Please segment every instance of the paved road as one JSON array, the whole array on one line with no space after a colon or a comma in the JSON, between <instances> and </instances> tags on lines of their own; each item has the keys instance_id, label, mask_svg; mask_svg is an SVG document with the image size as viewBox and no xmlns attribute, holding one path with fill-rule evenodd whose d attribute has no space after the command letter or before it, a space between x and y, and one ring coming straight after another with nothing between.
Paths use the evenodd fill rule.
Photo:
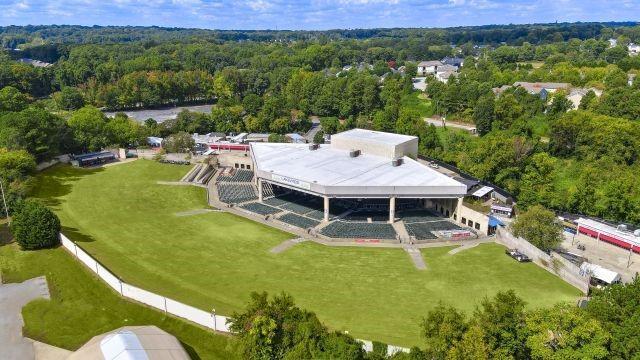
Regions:
<instances>
[{"instance_id":1,"label":"paved road","mask_svg":"<svg viewBox=\"0 0 640 360\"><path fill-rule=\"evenodd\" d=\"M21 313L22 308L29 302L38 298L44 298L49 299L49 291L45 277L39 277L16 284L0 284L0 358L8 360L28 360L35 359L34 346L32 341L22 336L23 321Z\"/></svg>"}]
</instances>

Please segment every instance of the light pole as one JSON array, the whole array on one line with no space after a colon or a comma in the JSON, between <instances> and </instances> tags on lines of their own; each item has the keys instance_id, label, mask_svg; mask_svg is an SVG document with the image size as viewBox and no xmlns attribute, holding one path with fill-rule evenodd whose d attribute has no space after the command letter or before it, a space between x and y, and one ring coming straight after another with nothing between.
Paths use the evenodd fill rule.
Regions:
<instances>
[{"instance_id":1,"label":"light pole","mask_svg":"<svg viewBox=\"0 0 640 360\"><path fill-rule=\"evenodd\" d=\"M216 314L216 312L215 308L212 308L212 314L214 325L214 331L217 331Z\"/></svg>"},{"instance_id":2,"label":"light pole","mask_svg":"<svg viewBox=\"0 0 640 360\"><path fill-rule=\"evenodd\" d=\"M6 216L8 221L8 225L10 225L11 221L11 219L10 219L7 205L4 191L3 182L0 178L0 189L2 193L2 196L5 209Z\"/></svg>"}]
</instances>

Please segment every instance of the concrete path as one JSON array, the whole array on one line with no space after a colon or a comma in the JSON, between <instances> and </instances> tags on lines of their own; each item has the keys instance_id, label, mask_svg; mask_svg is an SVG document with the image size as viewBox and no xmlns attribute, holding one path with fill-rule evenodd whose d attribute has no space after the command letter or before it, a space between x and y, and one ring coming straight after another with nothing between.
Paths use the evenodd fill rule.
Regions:
<instances>
[{"instance_id":1,"label":"concrete path","mask_svg":"<svg viewBox=\"0 0 640 360\"><path fill-rule=\"evenodd\" d=\"M213 209L193 209L195 210L191 210L175 213L174 214L175 216L182 217L197 215L206 213L210 212L219 211L221 210Z\"/></svg>"},{"instance_id":2,"label":"concrete path","mask_svg":"<svg viewBox=\"0 0 640 360\"><path fill-rule=\"evenodd\" d=\"M21 312L22 308L28 303L38 298L50 299L50 295L45 277L38 277L18 284L0 284L0 357L3 359L14 360L26 360L35 359L35 355L34 346L32 340L23 337L22 330L24 324Z\"/></svg>"},{"instance_id":3,"label":"concrete path","mask_svg":"<svg viewBox=\"0 0 640 360\"><path fill-rule=\"evenodd\" d=\"M410 246L405 246L404 249L409 255L415 267L419 270L426 270L426 265L422 256L421 251L417 248Z\"/></svg>"},{"instance_id":4,"label":"concrete path","mask_svg":"<svg viewBox=\"0 0 640 360\"><path fill-rule=\"evenodd\" d=\"M160 185L168 185L187 186L194 186L206 188L206 185L189 182L173 181L157 181L156 183Z\"/></svg>"},{"instance_id":5,"label":"concrete path","mask_svg":"<svg viewBox=\"0 0 640 360\"><path fill-rule=\"evenodd\" d=\"M480 242L470 242L455 248L449 251L448 254L453 255L454 255L462 251L478 246Z\"/></svg>"},{"instance_id":6,"label":"concrete path","mask_svg":"<svg viewBox=\"0 0 640 360\"><path fill-rule=\"evenodd\" d=\"M475 126L472 124L458 123L449 121L445 121L445 122L444 126L449 127L471 131L475 129ZM443 121L440 119L428 118L424 118L424 119L427 124L431 124L437 127L443 127ZM477 134L473 134L476 135L477 137Z\"/></svg>"},{"instance_id":7,"label":"concrete path","mask_svg":"<svg viewBox=\"0 0 640 360\"><path fill-rule=\"evenodd\" d=\"M295 238L297 239L293 239L285 241L276 246L270 250L270 252L276 254L281 253L297 244L307 241L307 239L301 238Z\"/></svg>"}]
</instances>

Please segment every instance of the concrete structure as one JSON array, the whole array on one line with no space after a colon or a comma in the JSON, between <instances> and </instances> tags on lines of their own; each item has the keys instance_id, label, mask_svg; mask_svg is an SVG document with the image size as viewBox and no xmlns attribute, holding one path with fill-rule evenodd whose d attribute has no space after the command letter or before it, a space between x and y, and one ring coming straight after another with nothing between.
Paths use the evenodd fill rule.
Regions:
<instances>
[{"instance_id":1,"label":"concrete structure","mask_svg":"<svg viewBox=\"0 0 640 360\"><path fill-rule=\"evenodd\" d=\"M390 223L394 221L396 198L431 199L438 199L454 204L448 213L453 214L459 201L466 194L467 186L413 159L417 156L418 137L358 129L354 129L332 136L330 145L288 144L276 143L250 143L257 187L260 195L263 184L268 183L324 198L324 220L328 222L329 216L330 198L353 198L358 199L389 198Z\"/></svg>"},{"instance_id":2,"label":"concrete structure","mask_svg":"<svg viewBox=\"0 0 640 360\"><path fill-rule=\"evenodd\" d=\"M631 43L628 45L628 49L629 55L634 56L640 54L640 45L638 44Z\"/></svg>"},{"instance_id":3,"label":"concrete structure","mask_svg":"<svg viewBox=\"0 0 640 360\"><path fill-rule=\"evenodd\" d=\"M93 359L100 360L139 359L152 360L154 359L189 360L190 358L178 340L173 336L155 326L127 326L115 330L111 332L100 335L94 337L69 357L68 360Z\"/></svg>"}]
</instances>

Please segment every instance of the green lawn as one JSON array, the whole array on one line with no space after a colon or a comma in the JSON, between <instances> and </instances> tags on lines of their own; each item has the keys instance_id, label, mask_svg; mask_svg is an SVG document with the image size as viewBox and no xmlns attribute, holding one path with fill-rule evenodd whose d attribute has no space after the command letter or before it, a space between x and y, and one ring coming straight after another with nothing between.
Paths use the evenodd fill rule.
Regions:
<instances>
[{"instance_id":1,"label":"green lawn","mask_svg":"<svg viewBox=\"0 0 640 360\"><path fill-rule=\"evenodd\" d=\"M424 93L418 91L414 91L411 93L403 96L401 100L401 104L403 108L417 112L421 117L429 117L434 114L434 110L431 101L425 97Z\"/></svg>"},{"instance_id":2,"label":"green lawn","mask_svg":"<svg viewBox=\"0 0 640 360\"><path fill-rule=\"evenodd\" d=\"M470 312L481 298L499 290L514 289L532 306L548 306L560 301L572 301L580 294L577 290L533 264L520 264L505 256L502 247L492 244L482 245L453 256L447 254L449 247L423 250L428 269L420 272L414 268L407 254L400 249L329 247L310 242L297 245L281 254L270 254L269 249L292 235L227 213L210 213L178 218L174 213L205 207L205 194L202 188L157 185L155 181L177 179L189 168L140 160L132 163L91 171L60 167L45 172L39 177L35 195L46 200L59 214L66 234L126 281L206 310L215 307L218 313L227 315L244 307L251 291L290 292L300 306L316 312L322 321L334 329L347 330L355 336L401 345L416 345L420 343L418 322L439 300Z\"/></svg>"},{"instance_id":3,"label":"green lawn","mask_svg":"<svg viewBox=\"0 0 640 360\"><path fill-rule=\"evenodd\" d=\"M93 336L127 325L155 325L176 336L194 359L222 359L237 358L237 345L232 337L214 334L209 331L138 304L125 300L115 293L61 248L35 251L21 251L16 244L0 246L0 271L2 271L4 282L20 282L37 276L46 275L52 298L51 300L37 300L30 303L23 309L25 324L24 332L26 336L60 347L74 350L82 345Z\"/></svg>"}]
</instances>

